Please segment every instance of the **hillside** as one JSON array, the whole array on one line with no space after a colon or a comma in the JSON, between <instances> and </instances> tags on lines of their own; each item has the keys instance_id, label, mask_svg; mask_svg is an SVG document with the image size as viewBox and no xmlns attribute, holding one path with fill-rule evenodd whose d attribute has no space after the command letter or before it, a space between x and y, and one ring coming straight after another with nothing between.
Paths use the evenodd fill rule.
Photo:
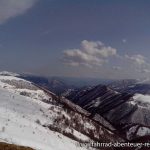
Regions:
<instances>
[{"instance_id":1,"label":"hillside","mask_svg":"<svg viewBox=\"0 0 150 150\"><path fill-rule=\"evenodd\" d=\"M150 96L148 95L143 95L139 93L134 94L126 92L119 92L114 90L109 87L102 85L97 85L99 86L88 87L83 89L70 92L66 97L76 104L80 106L86 110L91 113L91 118L95 118L95 116L99 115L106 119L120 134L130 140L133 139L147 135L150 135L150 116L149 118L150 110L149 111L150 104L150 100L149 102Z\"/></svg>"},{"instance_id":2,"label":"hillside","mask_svg":"<svg viewBox=\"0 0 150 150\"><path fill-rule=\"evenodd\" d=\"M39 87L26 80L19 78L19 76L13 75L9 73L0 74L0 126L1 132L0 137L1 141L5 142L24 146L28 146L34 149L39 150L77 150L94 149L89 147L83 147L79 146L79 142L90 142L95 141L107 142L124 141L124 140L106 127L93 120L88 117L88 112L68 101L67 99L58 97L53 93L49 91L48 92L44 91Z\"/></svg>"}]
</instances>

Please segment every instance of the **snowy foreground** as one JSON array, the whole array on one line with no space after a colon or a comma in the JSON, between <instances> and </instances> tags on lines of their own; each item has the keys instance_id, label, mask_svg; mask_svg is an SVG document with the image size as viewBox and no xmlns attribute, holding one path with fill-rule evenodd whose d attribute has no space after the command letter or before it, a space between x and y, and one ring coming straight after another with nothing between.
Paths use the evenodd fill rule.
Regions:
<instances>
[{"instance_id":1,"label":"snowy foreground","mask_svg":"<svg viewBox=\"0 0 150 150\"><path fill-rule=\"evenodd\" d=\"M45 103L40 99L46 99L47 101L51 101L51 98L42 91L38 89L29 82L18 78L14 76L7 76L2 74L0 77L0 141L2 141L19 145L28 146L34 149L39 150L81 150L86 148L79 147L78 143L70 139L63 135L53 131L41 125L45 124L49 124L53 123L54 117L58 116L57 112L59 108L55 107L53 112L50 109L53 105ZM64 114L65 116L65 111ZM78 135L81 136L83 135ZM87 137L82 137L85 138Z\"/></svg>"}]
</instances>

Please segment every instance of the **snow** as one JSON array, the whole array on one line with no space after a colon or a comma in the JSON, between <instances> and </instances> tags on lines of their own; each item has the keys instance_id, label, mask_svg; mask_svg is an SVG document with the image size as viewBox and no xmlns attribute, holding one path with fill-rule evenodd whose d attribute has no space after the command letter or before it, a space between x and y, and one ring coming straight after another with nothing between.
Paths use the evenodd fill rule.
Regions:
<instances>
[{"instance_id":1,"label":"snow","mask_svg":"<svg viewBox=\"0 0 150 150\"><path fill-rule=\"evenodd\" d=\"M128 130L126 134L127 138L127 139L131 139L132 138L132 134L134 134L138 126L139 125L136 125L132 127L129 129L129 132Z\"/></svg>"},{"instance_id":2,"label":"snow","mask_svg":"<svg viewBox=\"0 0 150 150\"><path fill-rule=\"evenodd\" d=\"M139 79L137 83L138 84L149 84L150 82L150 78L145 78L147 79Z\"/></svg>"},{"instance_id":3,"label":"snow","mask_svg":"<svg viewBox=\"0 0 150 150\"><path fill-rule=\"evenodd\" d=\"M32 83L23 79L17 78L19 77L10 76L6 76L0 75L0 87L7 89L12 92L16 93L20 95L20 94L24 94L26 96L30 97L34 99L44 100L44 99L49 101L50 99L50 97L45 94L42 90L40 90L33 85L32 84ZM17 87L15 87L19 85L19 83L21 88ZM16 86L14 85L17 84ZM24 89L23 87L24 85Z\"/></svg>"},{"instance_id":4,"label":"snow","mask_svg":"<svg viewBox=\"0 0 150 150\"><path fill-rule=\"evenodd\" d=\"M19 74L11 72L6 71L2 71L1 73L0 71L0 75L7 76L21 76Z\"/></svg>"},{"instance_id":5,"label":"snow","mask_svg":"<svg viewBox=\"0 0 150 150\"><path fill-rule=\"evenodd\" d=\"M85 141L89 141L90 139L86 136L82 134L76 130L73 130L73 134L77 137L78 137L83 140Z\"/></svg>"},{"instance_id":6,"label":"snow","mask_svg":"<svg viewBox=\"0 0 150 150\"><path fill-rule=\"evenodd\" d=\"M136 105L136 102L134 101L130 101L128 102L132 105Z\"/></svg>"},{"instance_id":7,"label":"snow","mask_svg":"<svg viewBox=\"0 0 150 150\"><path fill-rule=\"evenodd\" d=\"M145 95L139 94L135 94L135 96L133 97L135 101L141 102L139 101L143 102L150 103L150 95Z\"/></svg>"},{"instance_id":8,"label":"snow","mask_svg":"<svg viewBox=\"0 0 150 150\"><path fill-rule=\"evenodd\" d=\"M49 121L50 113L48 118L39 110L41 109L46 112L46 108L45 104L41 105L32 99L10 93L2 89L0 89L0 98L1 102L0 107L0 138L6 141L6 142L15 143L20 145L29 146L36 149L43 150L60 150L81 149L76 147L76 143L61 134L57 134L50 130L41 126L40 124L36 123L36 120L41 120L39 121L43 124ZM58 138L58 135L60 137L62 138Z\"/></svg>"},{"instance_id":9,"label":"snow","mask_svg":"<svg viewBox=\"0 0 150 150\"><path fill-rule=\"evenodd\" d=\"M30 95L28 96L34 99L39 99L40 100L45 99L49 99L49 97L41 90L36 90L22 89L17 89L16 92L20 93L24 92L25 94Z\"/></svg>"},{"instance_id":10,"label":"snow","mask_svg":"<svg viewBox=\"0 0 150 150\"><path fill-rule=\"evenodd\" d=\"M86 123L84 124L86 128L93 129L94 131L95 127L88 122L84 122Z\"/></svg>"},{"instance_id":11,"label":"snow","mask_svg":"<svg viewBox=\"0 0 150 150\"><path fill-rule=\"evenodd\" d=\"M150 133L150 129L146 127L140 127L138 130L137 134L138 136L142 136L149 135Z\"/></svg>"},{"instance_id":12,"label":"snow","mask_svg":"<svg viewBox=\"0 0 150 150\"><path fill-rule=\"evenodd\" d=\"M26 84L31 84L31 83L22 79L18 78L14 76L8 76L0 75L0 141L4 141L10 143L31 147L37 150L85 150L85 148L77 146L78 143L63 135L59 133L52 131L42 125L49 124L53 124L53 120L58 117L58 111L61 111L66 117L70 118L60 107L52 104L43 103L42 99L49 98L44 92L38 89L29 89L25 87L21 88L17 88L9 83L4 81L22 81ZM83 140L87 139L89 138L74 130L74 134ZM28 96L24 95L20 95L21 92L26 92L31 94ZM49 109L54 106L53 110Z\"/></svg>"},{"instance_id":13,"label":"snow","mask_svg":"<svg viewBox=\"0 0 150 150\"><path fill-rule=\"evenodd\" d=\"M13 76L7 76L0 74L0 80L11 80L24 81L29 83L30 82L23 79Z\"/></svg>"}]
</instances>

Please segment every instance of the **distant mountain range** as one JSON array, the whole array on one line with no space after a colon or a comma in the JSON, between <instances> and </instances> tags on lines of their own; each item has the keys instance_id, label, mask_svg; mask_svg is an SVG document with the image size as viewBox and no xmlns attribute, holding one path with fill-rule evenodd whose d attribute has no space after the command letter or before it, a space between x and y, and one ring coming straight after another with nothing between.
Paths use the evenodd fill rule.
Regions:
<instances>
[{"instance_id":1,"label":"distant mountain range","mask_svg":"<svg viewBox=\"0 0 150 150\"><path fill-rule=\"evenodd\" d=\"M145 94L150 94L150 84L149 80L142 81L141 79L141 81L137 80L129 79L131 80L125 80L115 81L109 84L108 83L108 87L109 87L117 91L122 92L126 92L134 94L136 93Z\"/></svg>"},{"instance_id":2,"label":"distant mountain range","mask_svg":"<svg viewBox=\"0 0 150 150\"><path fill-rule=\"evenodd\" d=\"M76 89L87 86L95 85L99 83L104 84L108 84L112 82L113 80L98 79L90 78L81 78L65 77L47 77L31 75L25 74L20 75L21 78L28 80L34 83L44 87L57 94L58 95L62 94L63 93L69 89Z\"/></svg>"},{"instance_id":3,"label":"distant mountain range","mask_svg":"<svg viewBox=\"0 0 150 150\"><path fill-rule=\"evenodd\" d=\"M137 93L144 94L150 94L150 80L148 80L142 81L133 79L115 80L101 79L85 78L84 80L84 78L58 77L46 77L31 75L23 74L19 76L22 78L28 80L32 82L48 89L58 95L64 94L65 93L69 91L72 91L88 87L92 86L101 85L105 85L116 91L121 92L125 92L133 94Z\"/></svg>"}]
</instances>

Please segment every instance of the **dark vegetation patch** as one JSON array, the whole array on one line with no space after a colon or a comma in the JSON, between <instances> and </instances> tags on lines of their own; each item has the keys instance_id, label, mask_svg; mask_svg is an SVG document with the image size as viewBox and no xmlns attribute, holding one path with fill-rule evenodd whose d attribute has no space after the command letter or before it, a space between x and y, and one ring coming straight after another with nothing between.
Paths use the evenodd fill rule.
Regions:
<instances>
[{"instance_id":1,"label":"dark vegetation patch","mask_svg":"<svg viewBox=\"0 0 150 150\"><path fill-rule=\"evenodd\" d=\"M11 144L0 142L0 150L34 150L31 148L27 147L19 146L12 144Z\"/></svg>"}]
</instances>

